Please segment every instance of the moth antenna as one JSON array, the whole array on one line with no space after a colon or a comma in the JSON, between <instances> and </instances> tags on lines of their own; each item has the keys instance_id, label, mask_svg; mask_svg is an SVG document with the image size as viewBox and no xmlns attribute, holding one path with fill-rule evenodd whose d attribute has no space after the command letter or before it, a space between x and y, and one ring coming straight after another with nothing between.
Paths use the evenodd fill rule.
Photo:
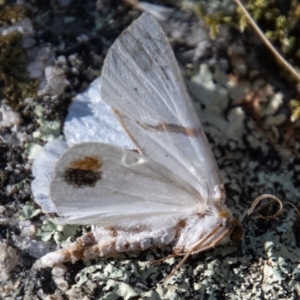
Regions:
<instances>
[{"instance_id":1,"label":"moth antenna","mask_svg":"<svg viewBox=\"0 0 300 300\"><path fill-rule=\"evenodd\" d=\"M300 213L299 209L294 205L296 204L293 204L293 203L289 201L285 201L286 204L288 204L294 208L297 213L298 219L300 219Z\"/></svg>"},{"instance_id":2,"label":"moth antenna","mask_svg":"<svg viewBox=\"0 0 300 300\"><path fill-rule=\"evenodd\" d=\"M167 277L163 279L162 283L164 283L175 274L175 273L186 261L192 253L193 251L193 249L192 249L188 252L187 253L180 262L172 271Z\"/></svg>"},{"instance_id":3,"label":"moth antenna","mask_svg":"<svg viewBox=\"0 0 300 300\"><path fill-rule=\"evenodd\" d=\"M270 216L268 216L258 215L262 218L267 220L276 218L282 212L283 208L283 204L281 200L275 196L271 194L264 194L262 195L261 195L254 200L250 208L245 216L241 222L243 224L252 214L261 210L268 206L274 201L276 201L279 205L278 211L274 214ZM264 205L256 210L255 209L262 200L267 198L272 199L272 201Z\"/></svg>"}]
</instances>

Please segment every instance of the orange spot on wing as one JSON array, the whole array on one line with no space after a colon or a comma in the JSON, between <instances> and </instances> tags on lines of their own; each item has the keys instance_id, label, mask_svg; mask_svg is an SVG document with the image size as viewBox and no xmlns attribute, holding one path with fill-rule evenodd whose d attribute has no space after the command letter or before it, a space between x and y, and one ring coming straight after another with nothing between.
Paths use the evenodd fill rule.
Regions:
<instances>
[{"instance_id":1,"label":"orange spot on wing","mask_svg":"<svg viewBox=\"0 0 300 300\"><path fill-rule=\"evenodd\" d=\"M80 170L94 171L99 170L102 166L102 161L97 157L90 157L86 156L88 157L84 157L81 159L76 160L72 162L71 161L70 168Z\"/></svg>"}]
</instances>

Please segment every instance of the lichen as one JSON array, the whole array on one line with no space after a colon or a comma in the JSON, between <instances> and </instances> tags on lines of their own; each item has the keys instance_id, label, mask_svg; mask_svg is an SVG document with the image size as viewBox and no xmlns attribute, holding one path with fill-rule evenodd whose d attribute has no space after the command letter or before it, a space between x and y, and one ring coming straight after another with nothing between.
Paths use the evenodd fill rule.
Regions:
<instances>
[{"instance_id":1,"label":"lichen","mask_svg":"<svg viewBox=\"0 0 300 300\"><path fill-rule=\"evenodd\" d=\"M38 123L40 127L34 132L33 133L33 137L36 139L40 139L43 141L50 141L55 139L59 137L60 133L61 125L59 120L49 121L45 120L43 116L43 109L42 107L38 105L35 109L35 114L37 117L37 123Z\"/></svg>"},{"instance_id":2,"label":"lichen","mask_svg":"<svg viewBox=\"0 0 300 300\"><path fill-rule=\"evenodd\" d=\"M39 209L35 208L35 206L33 202L27 202L23 207L20 213L20 220L29 220L35 217L41 213L42 212L41 209Z\"/></svg>"},{"instance_id":3,"label":"lichen","mask_svg":"<svg viewBox=\"0 0 300 300\"><path fill-rule=\"evenodd\" d=\"M63 246L63 245L68 244L74 240L74 237L78 231L82 231L81 230L80 226L74 225L63 225L59 224L57 220L52 218L49 218L43 221L43 225L38 229L37 236L41 237L43 241L48 241L52 239L56 242L56 244Z\"/></svg>"}]
</instances>

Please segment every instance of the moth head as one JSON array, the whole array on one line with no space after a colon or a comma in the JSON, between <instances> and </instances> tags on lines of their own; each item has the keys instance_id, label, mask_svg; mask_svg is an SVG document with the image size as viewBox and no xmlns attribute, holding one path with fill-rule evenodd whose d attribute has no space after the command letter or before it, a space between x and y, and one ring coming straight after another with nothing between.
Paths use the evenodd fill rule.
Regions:
<instances>
[{"instance_id":1,"label":"moth head","mask_svg":"<svg viewBox=\"0 0 300 300\"><path fill-rule=\"evenodd\" d=\"M249 218L251 216L257 212L261 211L264 208L275 202L279 205L278 211L273 215L269 216L266 216L260 215L261 218L266 219L273 219L275 218L281 213L283 205L280 199L273 195L268 194L264 194L256 198L248 211L242 221L237 220L239 219L234 219L232 222L233 227L230 236L230 240L232 244L237 244L241 241L243 237L244 230L243 228L246 222ZM272 200L258 208L257 207L261 202L266 199L270 199Z\"/></svg>"},{"instance_id":2,"label":"moth head","mask_svg":"<svg viewBox=\"0 0 300 300\"><path fill-rule=\"evenodd\" d=\"M227 207L223 207L222 210L220 210L218 214L224 229L223 229L225 233L223 240L219 243L223 244L228 242L228 241L234 245L239 243L243 237L243 226L239 220L233 217L231 212Z\"/></svg>"},{"instance_id":3,"label":"moth head","mask_svg":"<svg viewBox=\"0 0 300 300\"><path fill-rule=\"evenodd\" d=\"M230 223L232 222L233 217L231 211L225 206L221 208L218 213L219 219L220 219L222 224L225 226L226 226Z\"/></svg>"}]
</instances>

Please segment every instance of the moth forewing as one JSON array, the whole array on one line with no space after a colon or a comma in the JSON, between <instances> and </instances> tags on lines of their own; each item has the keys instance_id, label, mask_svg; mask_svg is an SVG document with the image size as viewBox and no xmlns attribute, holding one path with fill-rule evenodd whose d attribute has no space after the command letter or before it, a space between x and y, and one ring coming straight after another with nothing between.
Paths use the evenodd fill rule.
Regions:
<instances>
[{"instance_id":1,"label":"moth forewing","mask_svg":"<svg viewBox=\"0 0 300 300\"><path fill-rule=\"evenodd\" d=\"M102 71L102 86L101 93L105 102L113 108L125 130L142 153L168 168L195 188L201 196L202 201L224 202L225 194L219 171L191 99L188 93L173 52L160 26L149 13L145 13L136 21L117 39L108 52Z\"/></svg>"}]
</instances>

